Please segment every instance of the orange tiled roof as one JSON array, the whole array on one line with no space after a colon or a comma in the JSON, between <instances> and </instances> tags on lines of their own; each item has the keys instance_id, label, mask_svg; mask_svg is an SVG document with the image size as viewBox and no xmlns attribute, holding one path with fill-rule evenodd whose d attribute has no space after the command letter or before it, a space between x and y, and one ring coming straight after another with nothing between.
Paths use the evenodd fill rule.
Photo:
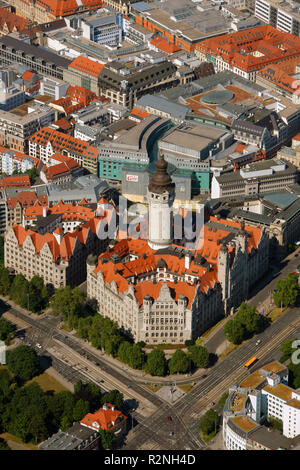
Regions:
<instances>
[{"instance_id":1,"label":"orange tiled roof","mask_svg":"<svg viewBox=\"0 0 300 470\"><path fill-rule=\"evenodd\" d=\"M147 112L143 110L141 110L137 108L133 107L130 114L133 115L144 118L150 116L150 113Z\"/></svg>"},{"instance_id":2,"label":"orange tiled roof","mask_svg":"<svg viewBox=\"0 0 300 470\"><path fill-rule=\"evenodd\" d=\"M205 40L197 44L196 48L202 53L222 57L224 61L236 67L248 72L262 69L267 64L285 61L289 58L295 58L300 56L300 38L289 33L282 32L269 25L264 25L237 32L226 34ZM260 54L254 55L255 51Z\"/></svg>"},{"instance_id":3,"label":"orange tiled roof","mask_svg":"<svg viewBox=\"0 0 300 470\"><path fill-rule=\"evenodd\" d=\"M103 7L103 2L100 0L82 0L80 3L75 0L37 0L37 4L51 14L53 17L58 18L74 14L78 12L78 7L80 4L88 9L95 9Z\"/></svg>"},{"instance_id":4,"label":"orange tiled roof","mask_svg":"<svg viewBox=\"0 0 300 470\"><path fill-rule=\"evenodd\" d=\"M98 149L95 147L90 145L85 141L47 127L44 127L38 131L32 136L30 137L29 141L36 143L42 147L46 147L50 141L54 152L61 152L62 150L66 150L72 153L81 155L86 158L96 160L98 156Z\"/></svg>"},{"instance_id":5,"label":"orange tiled roof","mask_svg":"<svg viewBox=\"0 0 300 470\"><path fill-rule=\"evenodd\" d=\"M73 60L69 66L70 67L77 70L84 72L89 75L91 75L95 77L98 77L102 71L105 65L95 61L82 56L78 56L77 58Z\"/></svg>"},{"instance_id":6,"label":"orange tiled roof","mask_svg":"<svg viewBox=\"0 0 300 470\"><path fill-rule=\"evenodd\" d=\"M95 211L92 209L81 204L76 205L70 204L65 204L61 202L49 208L47 202L43 205L47 207L47 214L62 214L62 221L84 221L86 222L93 219L95 216ZM36 220L38 216L43 216L43 206L39 204L35 204L25 208L24 215L24 220Z\"/></svg>"},{"instance_id":7,"label":"orange tiled roof","mask_svg":"<svg viewBox=\"0 0 300 470\"><path fill-rule=\"evenodd\" d=\"M10 176L0 179L0 188L29 187L31 186L30 179L28 175L22 175L18 176Z\"/></svg>"},{"instance_id":8,"label":"orange tiled roof","mask_svg":"<svg viewBox=\"0 0 300 470\"><path fill-rule=\"evenodd\" d=\"M182 50L180 48L166 39L167 38L157 37L153 38L150 42L151 45L160 50L169 54L173 53L177 51Z\"/></svg>"},{"instance_id":9,"label":"orange tiled roof","mask_svg":"<svg viewBox=\"0 0 300 470\"><path fill-rule=\"evenodd\" d=\"M14 225L12 228L18 241L18 245L22 246L26 238L29 236L34 244L36 254L40 253L45 244L48 244L52 254L54 262L62 258L68 260L72 257L77 241L84 245L90 231L96 234L98 225L100 218L95 217L80 227L72 232L67 232L63 237L60 244L58 242L53 234L54 233L47 233L43 235L34 231L25 229L22 225Z\"/></svg>"},{"instance_id":10,"label":"orange tiled roof","mask_svg":"<svg viewBox=\"0 0 300 470\"><path fill-rule=\"evenodd\" d=\"M107 404L107 410L101 408L94 413L88 413L80 422L84 425L90 428L97 430L100 428L104 430L109 431L113 430L115 426L121 422L125 421L128 418L111 404Z\"/></svg>"},{"instance_id":11,"label":"orange tiled roof","mask_svg":"<svg viewBox=\"0 0 300 470\"><path fill-rule=\"evenodd\" d=\"M14 208L18 202L25 208L28 207L33 206L36 204L48 204L48 196L41 196L43 195L37 196L37 194L33 191L21 191L23 192L19 192L17 196L7 198L7 207L10 208Z\"/></svg>"},{"instance_id":12,"label":"orange tiled roof","mask_svg":"<svg viewBox=\"0 0 300 470\"><path fill-rule=\"evenodd\" d=\"M268 65L258 72L258 75L267 80L275 84L280 88L289 92L293 94L300 95L300 80L295 78L290 75L285 71L284 71L280 65L276 65Z\"/></svg>"},{"instance_id":13,"label":"orange tiled roof","mask_svg":"<svg viewBox=\"0 0 300 470\"><path fill-rule=\"evenodd\" d=\"M28 20L23 17L9 11L4 8L0 8L0 30L3 30L5 24L8 30L10 34L12 32L16 29L18 32L24 31L28 24Z\"/></svg>"},{"instance_id":14,"label":"orange tiled roof","mask_svg":"<svg viewBox=\"0 0 300 470\"><path fill-rule=\"evenodd\" d=\"M176 301L181 294L188 298L188 306L190 307L193 300L198 286L205 293L218 283L218 267L217 263L219 251L221 247L220 241L230 233L229 227L241 228L241 223L210 217L211 222L217 222L222 226L215 231L211 230L208 224L204 226L204 243L201 249L194 250L192 259L188 268L185 267L185 259L174 254L161 254L150 248L146 240L138 239L122 239L109 250L99 256L99 262L93 273L101 272L106 283L116 282L118 290L121 294L129 289L129 285L133 286L138 303L141 307L145 295L149 295L154 299L158 298L162 283L158 281L155 285L152 281L142 279L136 284L130 284L130 280L142 275L156 271L158 263L161 259L167 268L168 272L177 273L178 283L167 282ZM248 252L257 249L262 233L261 228L247 226L243 227L248 231ZM198 254L205 258L210 267L199 264L196 260ZM228 246L228 251L233 262L235 254L235 247ZM135 255L137 259L125 262L123 258L131 253ZM117 264L110 259L114 254L119 255L121 259ZM186 276L190 276L190 283L186 283ZM194 284L194 277L198 280L200 284ZM102 263L103 258L109 261Z\"/></svg>"},{"instance_id":15,"label":"orange tiled roof","mask_svg":"<svg viewBox=\"0 0 300 470\"><path fill-rule=\"evenodd\" d=\"M67 115L77 111L82 108L87 106L96 101L99 101L99 99L95 93L82 87L76 86L70 86L67 91L66 96L57 100L53 101L52 104L58 106L62 107ZM66 122L68 123L68 127L70 126L69 122L64 119L64 121L60 120L62 125L66 126Z\"/></svg>"}]
</instances>

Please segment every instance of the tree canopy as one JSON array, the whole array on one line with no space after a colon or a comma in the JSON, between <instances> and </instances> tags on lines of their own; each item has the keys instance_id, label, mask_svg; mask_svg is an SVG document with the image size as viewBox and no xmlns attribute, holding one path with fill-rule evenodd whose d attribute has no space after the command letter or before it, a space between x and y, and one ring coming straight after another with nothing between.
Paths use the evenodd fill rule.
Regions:
<instances>
[{"instance_id":1,"label":"tree canopy","mask_svg":"<svg viewBox=\"0 0 300 470\"><path fill-rule=\"evenodd\" d=\"M193 363L196 367L203 368L207 367L209 363L209 354L206 348L202 346L198 345L193 345L188 348L190 357Z\"/></svg>"},{"instance_id":2,"label":"tree canopy","mask_svg":"<svg viewBox=\"0 0 300 470\"><path fill-rule=\"evenodd\" d=\"M298 276L294 274L290 274L284 279L280 280L276 283L275 290L273 296L274 303L278 307L282 307L280 306L287 307L294 306L296 302L299 293Z\"/></svg>"},{"instance_id":3,"label":"tree canopy","mask_svg":"<svg viewBox=\"0 0 300 470\"><path fill-rule=\"evenodd\" d=\"M39 361L38 357L36 353L33 349L26 345L21 345L12 350L7 351L7 365L9 370L19 379L24 382L31 379L39 373Z\"/></svg>"},{"instance_id":4,"label":"tree canopy","mask_svg":"<svg viewBox=\"0 0 300 470\"><path fill-rule=\"evenodd\" d=\"M207 436L209 435L217 429L218 421L218 416L216 412L212 409L209 409L204 415L200 422L200 430Z\"/></svg>"},{"instance_id":5,"label":"tree canopy","mask_svg":"<svg viewBox=\"0 0 300 470\"><path fill-rule=\"evenodd\" d=\"M169 359L168 367L171 375L172 374L181 373L185 373L188 371L189 365L189 361L187 355L181 349L177 349L173 354L170 360Z\"/></svg>"},{"instance_id":6,"label":"tree canopy","mask_svg":"<svg viewBox=\"0 0 300 470\"><path fill-rule=\"evenodd\" d=\"M155 349L150 352L150 353L147 358L146 364L145 365L145 369L146 373L147 373L154 376L161 376L165 375L167 364L164 351L163 351L159 349Z\"/></svg>"}]
</instances>

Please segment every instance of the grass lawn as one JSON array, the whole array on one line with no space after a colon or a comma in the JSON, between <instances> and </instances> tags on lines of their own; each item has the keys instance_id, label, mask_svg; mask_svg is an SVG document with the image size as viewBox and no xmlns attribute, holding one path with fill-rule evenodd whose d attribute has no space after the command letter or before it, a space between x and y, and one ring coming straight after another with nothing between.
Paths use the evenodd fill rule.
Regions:
<instances>
[{"instance_id":1,"label":"grass lawn","mask_svg":"<svg viewBox=\"0 0 300 470\"><path fill-rule=\"evenodd\" d=\"M236 349L239 345L236 345L232 343L230 343L228 347L227 347L225 351L220 354L219 359L220 361L226 358L230 353Z\"/></svg>"},{"instance_id":2,"label":"grass lawn","mask_svg":"<svg viewBox=\"0 0 300 470\"><path fill-rule=\"evenodd\" d=\"M186 393L190 392L190 391L193 387L193 385L191 384L185 384L181 385L177 385L179 386L177 387Z\"/></svg>"},{"instance_id":3,"label":"grass lawn","mask_svg":"<svg viewBox=\"0 0 300 470\"><path fill-rule=\"evenodd\" d=\"M161 386L153 384L150 384L152 385L144 385L144 387L145 387L151 391L156 393L157 392L163 387Z\"/></svg>"},{"instance_id":4,"label":"grass lawn","mask_svg":"<svg viewBox=\"0 0 300 470\"><path fill-rule=\"evenodd\" d=\"M282 310L282 312L280 307L276 307L272 309L266 316L271 319L272 323L273 322L276 320L286 312L287 308L283 308Z\"/></svg>"},{"instance_id":5,"label":"grass lawn","mask_svg":"<svg viewBox=\"0 0 300 470\"><path fill-rule=\"evenodd\" d=\"M13 450L20 450L20 446L27 448L29 450L37 450L38 448L37 446L31 443L23 443L21 439L9 433L2 433L1 435L0 433L0 438L3 438L6 442L11 441L19 445L14 448L16 449L12 448L14 447L12 443L7 445L10 445Z\"/></svg>"},{"instance_id":6,"label":"grass lawn","mask_svg":"<svg viewBox=\"0 0 300 470\"><path fill-rule=\"evenodd\" d=\"M35 377L26 383L26 385L27 385L33 382L37 382L39 384L43 391L47 391L52 390L56 393L63 391L68 389L53 377L46 371L40 375Z\"/></svg>"}]
</instances>

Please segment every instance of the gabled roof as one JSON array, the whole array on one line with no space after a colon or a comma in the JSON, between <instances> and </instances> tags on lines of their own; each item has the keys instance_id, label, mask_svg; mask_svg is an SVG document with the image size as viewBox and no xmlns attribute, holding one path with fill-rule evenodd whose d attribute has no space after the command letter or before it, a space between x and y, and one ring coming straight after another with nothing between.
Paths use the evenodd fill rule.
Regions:
<instances>
[{"instance_id":1,"label":"gabled roof","mask_svg":"<svg viewBox=\"0 0 300 470\"><path fill-rule=\"evenodd\" d=\"M78 70L92 76L97 77L99 76L103 69L105 65L106 64L100 64L100 63L82 56L78 56L77 58L73 60L69 66L69 67L73 69Z\"/></svg>"},{"instance_id":2,"label":"gabled roof","mask_svg":"<svg viewBox=\"0 0 300 470\"><path fill-rule=\"evenodd\" d=\"M94 413L89 413L79 422L82 424L93 429L97 430L102 429L106 431L110 431L114 429L115 426L121 422L125 421L127 418L123 413L116 409L114 405L109 403L103 406L108 409L101 408Z\"/></svg>"}]
</instances>

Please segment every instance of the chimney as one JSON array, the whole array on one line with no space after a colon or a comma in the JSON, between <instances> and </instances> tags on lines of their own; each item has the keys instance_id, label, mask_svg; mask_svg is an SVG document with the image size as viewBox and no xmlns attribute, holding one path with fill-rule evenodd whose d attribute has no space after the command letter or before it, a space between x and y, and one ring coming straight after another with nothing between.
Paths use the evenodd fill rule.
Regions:
<instances>
[{"instance_id":1,"label":"chimney","mask_svg":"<svg viewBox=\"0 0 300 470\"><path fill-rule=\"evenodd\" d=\"M60 244L62 240L64 235L64 231L59 227L53 232L53 234L57 241L59 245L60 245Z\"/></svg>"},{"instance_id":2,"label":"chimney","mask_svg":"<svg viewBox=\"0 0 300 470\"><path fill-rule=\"evenodd\" d=\"M185 256L185 269L189 269L190 267L190 256L191 255L187 254Z\"/></svg>"}]
</instances>

